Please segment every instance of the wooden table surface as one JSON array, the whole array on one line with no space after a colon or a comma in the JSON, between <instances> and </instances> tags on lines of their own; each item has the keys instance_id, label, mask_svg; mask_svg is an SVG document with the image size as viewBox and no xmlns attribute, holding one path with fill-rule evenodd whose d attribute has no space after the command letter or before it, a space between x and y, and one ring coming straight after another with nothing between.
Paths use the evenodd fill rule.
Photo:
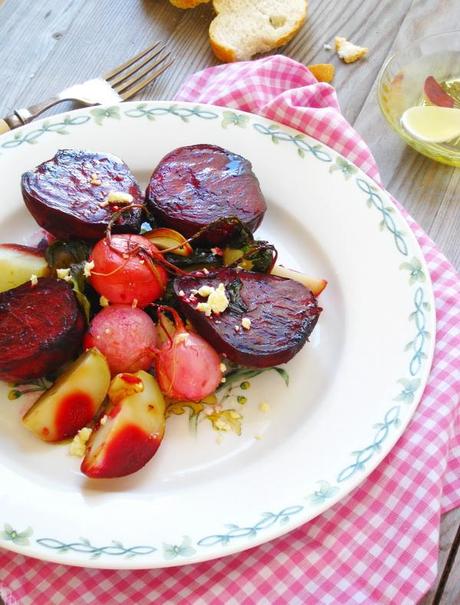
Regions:
<instances>
[{"instance_id":1,"label":"wooden table surface","mask_svg":"<svg viewBox=\"0 0 460 605\"><path fill-rule=\"evenodd\" d=\"M409 148L389 129L378 109L375 82L381 65L394 48L404 47L412 40L426 35L450 30L460 26L460 0L395 0L391 2L376 0L310 0L309 19L299 34L281 52L305 64L331 62L337 66L335 82L343 114L368 143L377 161L385 185L424 228L457 269L460 265L459 235L460 231L460 171L426 159ZM2 88L0 115L41 100L76 82L94 77L117 65L156 40L168 40L176 60L174 67L138 97L148 99L171 99L188 75L204 67L218 64L209 48L207 30L212 14L211 6L203 5L191 11L182 11L171 6L167 0L42 0L38 3L27 0L0 0L0 69ZM438 584L422 601L423 605L438 603L452 605L460 603L460 555L454 560L460 538L460 509L443 516ZM324 43L331 42L335 35L341 35L370 48L369 59L353 65L345 65L323 48Z\"/></svg>"}]
</instances>

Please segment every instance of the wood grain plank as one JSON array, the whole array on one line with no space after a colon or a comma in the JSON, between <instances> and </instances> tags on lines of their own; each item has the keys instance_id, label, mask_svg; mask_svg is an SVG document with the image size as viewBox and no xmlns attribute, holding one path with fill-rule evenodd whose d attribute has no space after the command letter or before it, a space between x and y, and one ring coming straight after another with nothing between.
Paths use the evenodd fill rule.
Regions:
<instances>
[{"instance_id":1,"label":"wood grain plank","mask_svg":"<svg viewBox=\"0 0 460 605\"><path fill-rule=\"evenodd\" d=\"M460 602L460 553L458 553L458 544L453 547L454 540L460 529L460 508L450 512L443 516L440 537L440 551L438 563L438 573L436 581L432 588L422 600L419 605L458 605ZM451 553L453 553L450 565L448 560ZM442 577L446 571L446 578ZM442 579L443 581L442 585L439 584Z\"/></svg>"},{"instance_id":2,"label":"wood grain plank","mask_svg":"<svg viewBox=\"0 0 460 605\"><path fill-rule=\"evenodd\" d=\"M388 189L406 208L428 233L457 269L460 267L460 248L459 244L460 222L460 209L455 192L460 185L460 170L445 166L423 157L405 145L389 127L378 110L376 85L374 84L358 115L354 125L368 143L379 166L383 182ZM450 30L455 19L459 20L460 6L456 0L427 0L423 2L413 2L398 31L392 50L403 49L412 41L423 36Z\"/></svg>"},{"instance_id":3,"label":"wood grain plank","mask_svg":"<svg viewBox=\"0 0 460 605\"><path fill-rule=\"evenodd\" d=\"M0 107L2 113L6 113L21 103L31 103L35 89L35 81L42 65L46 63L58 44L62 36L67 32L80 8L77 2L70 0L63 0L59 2L52 0L44 0L40 2L30 2L22 0L6 0L1 9L2 17L0 21L0 64L2 68L2 91Z\"/></svg>"}]
</instances>

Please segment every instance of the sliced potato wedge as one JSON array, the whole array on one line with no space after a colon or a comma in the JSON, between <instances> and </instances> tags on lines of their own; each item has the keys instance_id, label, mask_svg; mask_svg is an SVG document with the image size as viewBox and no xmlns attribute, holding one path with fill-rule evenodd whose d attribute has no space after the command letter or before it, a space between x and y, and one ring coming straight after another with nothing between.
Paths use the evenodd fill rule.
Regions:
<instances>
[{"instance_id":1,"label":"sliced potato wedge","mask_svg":"<svg viewBox=\"0 0 460 605\"><path fill-rule=\"evenodd\" d=\"M96 349L92 348L81 355L56 381L51 388L44 392L23 417L23 424L41 439L45 441L54 442L60 441L74 437L78 431L91 422L105 398L110 384L110 370L104 356Z\"/></svg>"},{"instance_id":2,"label":"sliced potato wedge","mask_svg":"<svg viewBox=\"0 0 460 605\"><path fill-rule=\"evenodd\" d=\"M6 291L14 288L30 280L32 276L40 277L44 277L48 275L50 271L44 256L41 252L33 248L17 244L4 243L6 244L0 244L0 292Z\"/></svg>"},{"instance_id":3,"label":"sliced potato wedge","mask_svg":"<svg viewBox=\"0 0 460 605\"><path fill-rule=\"evenodd\" d=\"M106 414L92 432L81 467L82 473L92 478L108 478L121 477L138 471L153 457L162 441L165 427L165 401L157 383L153 376L144 371L119 374L113 379L108 393L110 402Z\"/></svg>"}]
</instances>

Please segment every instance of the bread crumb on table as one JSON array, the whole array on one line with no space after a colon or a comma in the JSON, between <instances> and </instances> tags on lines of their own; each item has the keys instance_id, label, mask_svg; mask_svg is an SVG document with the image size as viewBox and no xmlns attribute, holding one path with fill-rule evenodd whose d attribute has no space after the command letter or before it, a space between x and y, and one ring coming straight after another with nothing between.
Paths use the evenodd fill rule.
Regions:
<instances>
[{"instance_id":1,"label":"bread crumb on table","mask_svg":"<svg viewBox=\"0 0 460 605\"><path fill-rule=\"evenodd\" d=\"M346 63L352 63L361 59L368 55L369 49L365 47L363 47L356 45L342 37L337 36L335 39L335 48L338 56Z\"/></svg>"}]
</instances>

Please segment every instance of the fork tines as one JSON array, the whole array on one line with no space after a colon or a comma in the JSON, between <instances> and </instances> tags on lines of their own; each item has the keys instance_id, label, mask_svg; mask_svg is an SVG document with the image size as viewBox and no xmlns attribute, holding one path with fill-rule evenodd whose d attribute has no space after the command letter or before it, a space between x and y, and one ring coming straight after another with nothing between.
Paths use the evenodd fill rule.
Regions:
<instances>
[{"instance_id":1,"label":"fork tines","mask_svg":"<svg viewBox=\"0 0 460 605\"><path fill-rule=\"evenodd\" d=\"M127 100L139 92L146 86L158 77L174 62L170 57L170 53L166 51L166 45L160 42L156 42L155 44L141 52L119 66L115 68L104 76L105 79L120 96L123 100Z\"/></svg>"}]
</instances>

